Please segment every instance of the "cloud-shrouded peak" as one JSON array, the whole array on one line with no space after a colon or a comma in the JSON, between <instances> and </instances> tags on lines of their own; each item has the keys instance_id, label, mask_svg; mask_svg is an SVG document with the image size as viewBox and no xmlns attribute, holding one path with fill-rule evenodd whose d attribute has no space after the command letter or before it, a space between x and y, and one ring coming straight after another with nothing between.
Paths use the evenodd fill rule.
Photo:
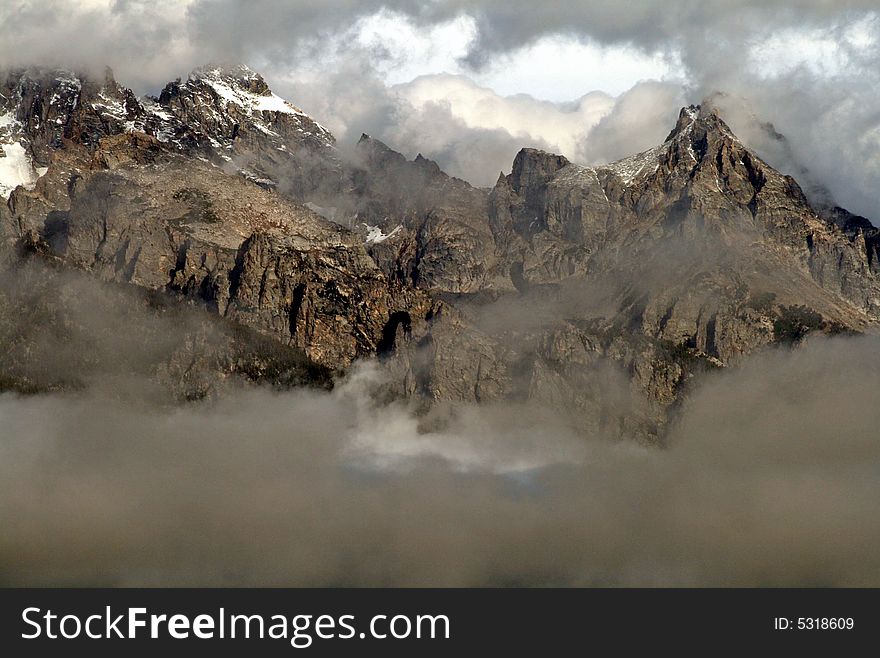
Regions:
<instances>
[{"instance_id":1,"label":"cloud-shrouded peak","mask_svg":"<svg viewBox=\"0 0 880 658\"><path fill-rule=\"evenodd\" d=\"M660 142L679 108L717 90L746 99L762 123L770 123L789 139L790 174L804 169L840 203L865 214L876 214L880 174L880 122L873 97L880 80L877 43L880 38L880 18L875 0L785 2L781 1L634 2L616 5L597 2L535 4L518 0L446 0L291 3L278 0L95 1L25 0L0 7L0 61L12 66L48 64L98 72L108 63L135 93L158 93L162 85L205 61L250 61L277 93L323 122L343 141L355 142L361 132L370 132L411 157L421 150L451 172L480 184L491 184L495 170L507 167L520 147L532 146L562 153L574 161L594 164L616 160ZM750 143L752 131L731 119L730 124ZM756 149L775 148L756 133Z\"/></svg>"},{"instance_id":2,"label":"cloud-shrouded peak","mask_svg":"<svg viewBox=\"0 0 880 658\"><path fill-rule=\"evenodd\" d=\"M224 101L233 103L249 112L278 112L304 115L303 111L288 101L273 93L261 75L244 64L226 66L209 65L194 69L189 77L189 81L207 85Z\"/></svg>"},{"instance_id":3,"label":"cloud-shrouded peak","mask_svg":"<svg viewBox=\"0 0 880 658\"><path fill-rule=\"evenodd\" d=\"M255 71L247 65L242 63L223 64L209 63L192 69L189 79L210 81L214 80L221 80L230 81L252 93L263 94L268 93L268 86L260 73Z\"/></svg>"}]
</instances>

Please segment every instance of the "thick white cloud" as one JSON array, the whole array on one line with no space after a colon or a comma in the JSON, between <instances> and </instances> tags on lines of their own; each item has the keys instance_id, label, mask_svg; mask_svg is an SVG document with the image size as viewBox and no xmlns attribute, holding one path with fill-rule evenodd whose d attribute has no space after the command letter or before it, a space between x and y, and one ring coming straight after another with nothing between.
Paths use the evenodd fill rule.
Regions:
<instances>
[{"instance_id":1,"label":"thick white cloud","mask_svg":"<svg viewBox=\"0 0 880 658\"><path fill-rule=\"evenodd\" d=\"M104 66L112 66L119 77L140 92L156 90L164 82L178 74L181 66L189 66L200 60L199 47L188 38L186 14L188 3L175 0L152 0L145 2L126 0L89 0L85 2L71 2L64 0L24 0L0 3L0 66L50 65L102 73Z\"/></svg>"},{"instance_id":2,"label":"thick white cloud","mask_svg":"<svg viewBox=\"0 0 880 658\"><path fill-rule=\"evenodd\" d=\"M681 84L648 81L638 84L617 98L613 107L590 132L577 152L580 158L594 164L613 161L647 149L661 142L675 124L679 109L687 100Z\"/></svg>"},{"instance_id":3,"label":"thick white cloud","mask_svg":"<svg viewBox=\"0 0 880 658\"><path fill-rule=\"evenodd\" d=\"M502 95L529 94L537 98L559 102L571 100L578 94L577 90L598 91L618 95L644 79L658 79L680 72L680 64L674 57L657 53L649 56L630 46L603 45L569 36L549 35L508 53L501 53L479 70L472 69L464 60L474 47L477 36L476 20L471 16L464 14L432 26L421 26L405 16L384 10L361 20L352 28L357 42L380 56L377 68L388 84L402 84L421 76L441 73L466 75L480 85L492 89Z\"/></svg>"},{"instance_id":4,"label":"thick white cloud","mask_svg":"<svg viewBox=\"0 0 880 658\"><path fill-rule=\"evenodd\" d=\"M463 76L437 75L422 76L408 83L389 87L368 70L353 63L338 75L281 80L275 85L282 94L296 99L297 104L320 118L335 133L344 147L352 145L364 131L411 158L420 153L437 161L449 173L481 186L493 185L499 172L509 172L515 153L527 146L562 154L575 162L594 163L611 161L660 143L674 124L685 95L679 83L642 82L617 98L595 91L567 104L539 100L527 95L503 96Z\"/></svg>"},{"instance_id":5,"label":"thick white cloud","mask_svg":"<svg viewBox=\"0 0 880 658\"><path fill-rule=\"evenodd\" d=\"M528 95L502 96L490 89L478 85L464 76L435 75L420 77L405 85L398 86L395 90L415 108L420 111L432 105L442 107L469 128L506 131L526 146L540 145L574 157L579 157L579 144L589 132L614 106L614 99L601 92L590 93L570 103L562 104L538 100Z\"/></svg>"}]
</instances>

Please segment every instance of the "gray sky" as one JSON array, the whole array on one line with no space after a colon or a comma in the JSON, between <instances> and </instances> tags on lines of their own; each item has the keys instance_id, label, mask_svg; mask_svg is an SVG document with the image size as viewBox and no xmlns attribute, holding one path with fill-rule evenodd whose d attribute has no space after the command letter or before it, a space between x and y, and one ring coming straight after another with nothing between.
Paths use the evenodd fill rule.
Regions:
<instances>
[{"instance_id":1,"label":"gray sky","mask_svg":"<svg viewBox=\"0 0 880 658\"><path fill-rule=\"evenodd\" d=\"M0 7L0 62L7 64L59 63L74 67L111 65L121 81L141 92L158 90L165 82L209 61L244 61L264 74L274 89L315 116L345 143L368 131L411 157L420 152L439 161L444 168L477 184L490 185L522 146L538 146L586 163L607 161L657 144L669 130L680 106L718 91L728 93L732 124L758 151L767 151L758 132L748 129L753 120L770 121L791 140L793 156L847 208L876 218L880 173L880 108L876 101L880 70L880 21L876 0L728 1L536 2L519 0L257 0L245 3L238 0L82 0L78 2L17 0Z\"/></svg>"}]
</instances>

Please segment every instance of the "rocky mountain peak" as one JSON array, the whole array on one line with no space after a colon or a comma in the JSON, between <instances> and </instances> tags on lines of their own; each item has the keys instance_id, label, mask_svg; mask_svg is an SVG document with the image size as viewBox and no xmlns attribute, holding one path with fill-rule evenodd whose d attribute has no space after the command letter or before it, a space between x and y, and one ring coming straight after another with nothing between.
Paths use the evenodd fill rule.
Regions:
<instances>
[{"instance_id":1,"label":"rocky mountain peak","mask_svg":"<svg viewBox=\"0 0 880 658\"><path fill-rule=\"evenodd\" d=\"M143 114L144 110L132 92L118 84L109 68L100 76L47 67L35 67L27 69L12 70L0 75L0 144L6 157L0 161L0 193L5 199L18 184L29 189L46 170L54 152L70 144L82 145L87 149L94 149L101 138L135 128L134 120Z\"/></svg>"},{"instance_id":2,"label":"rocky mountain peak","mask_svg":"<svg viewBox=\"0 0 880 658\"><path fill-rule=\"evenodd\" d=\"M333 135L299 108L273 92L261 75L244 65L206 65L193 71L184 83L179 80L169 83L155 101L146 103L149 113L155 118L153 134L181 150L195 152L221 167L234 168L246 178L268 188L279 188L297 199L308 200L330 180L338 178L339 164Z\"/></svg>"},{"instance_id":3,"label":"rocky mountain peak","mask_svg":"<svg viewBox=\"0 0 880 658\"><path fill-rule=\"evenodd\" d=\"M215 64L210 64L205 66L199 67L191 72L189 77L191 80L222 81L231 87L243 90L247 93L268 96L272 93L262 76L244 64L219 65Z\"/></svg>"},{"instance_id":4,"label":"rocky mountain peak","mask_svg":"<svg viewBox=\"0 0 880 658\"><path fill-rule=\"evenodd\" d=\"M338 180L340 166L333 135L299 108L273 93L261 75L244 65L211 65L194 70L184 83L178 79L166 85L159 97L139 98L116 81L109 67L98 76L53 69L33 69L10 71L0 75L0 146L9 157L0 160L0 193L6 199L16 186L33 186L57 150L83 147L91 155L102 138L123 133L145 132L172 151L202 158L221 168L230 169L266 188L281 188L294 198L305 200L322 191L330 197L336 190L325 190L328 181Z\"/></svg>"},{"instance_id":5,"label":"rocky mountain peak","mask_svg":"<svg viewBox=\"0 0 880 658\"><path fill-rule=\"evenodd\" d=\"M302 110L273 93L261 75L244 65L233 66L207 66L198 68L190 73L187 83L191 88L208 88L216 95L221 103L232 104L246 112L273 112L306 116Z\"/></svg>"},{"instance_id":6,"label":"rocky mountain peak","mask_svg":"<svg viewBox=\"0 0 880 658\"><path fill-rule=\"evenodd\" d=\"M675 145L684 146L689 154L700 155L705 155L706 149L719 145L724 142L745 148L721 117L720 111L717 106L709 101L705 101L699 105L690 105L682 108L675 126L659 148L669 149Z\"/></svg>"},{"instance_id":7,"label":"rocky mountain peak","mask_svg":"<svg viewBox=\"0 0 880 658\"><path fill-rule=\"evenodd\" d=\"M514 160L509 183L516 192L543 185L558 171L570 163L568 159L561 155L552 154L538 149L530 148L524 148L519 151Z\"/></svg>"},{"instance_id":8,"label":"rocky mountain peak","mask_svg":"<svg viewBox=\"0 0 880 658\"><path fill-rule=\"evenodd\" d=\"M370 168L388 168L389 166L400 165L406 162L406 158L402 154L395 151L388 146L383 142L363 132L357 144L357 152L363 164Z\"/></svg>"},{"instance_id":9,"label":"rocky mountain peak","mask_svg":"<svg viewBox=\"0 0 880 658\"><path fill-rule=\"evenodd\" d=\"M430 177L434 177L445 176L437 162L428 158L426 158L419 152L413 162L416 167L422 170Z\"/></svg>"},{"instance_id":10,"label":"rocky mountain peak","mask_svg":"<svg viewBox=\"0 0 880 658\"><path fill-rule=\"evenodd\" d=\"M664 141L667 142L684 133L689 130L700 115L701 109L701 105L690 105L681 108L677 121L675 126Z\"/></svg>"}]
</instances>

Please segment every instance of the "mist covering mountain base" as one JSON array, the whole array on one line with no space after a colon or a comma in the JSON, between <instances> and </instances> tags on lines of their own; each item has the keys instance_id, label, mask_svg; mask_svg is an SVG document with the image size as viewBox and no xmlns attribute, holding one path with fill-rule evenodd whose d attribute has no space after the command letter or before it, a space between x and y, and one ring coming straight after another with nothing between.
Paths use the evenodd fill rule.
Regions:
<instances>
[{"instance_id":1,"label":"mist covering mountain base","mask_svg":"<svg viewBox=\"0 0 880 658\"><path fill-rule=\"evenodd\" d=\"M42 69L4 73L0 143L18 158L1 213L0 342L0 472L0 581L7 584L578 585L878 585L878 515L880 303L877 228L769 166L734 135L711 103L684 108L664 144L609 165L588 167L527 147L490 191L450 177L422 155L411 161L366 134L357 145L339 145L323 126L272 93L259 75L244 67L204 67L153 98L139 99L108 75L102 80Z\"/></svg>"},{"instance_id":2,"label":"mist covering mountain base","mask_svg":"<svg viewBox=\"0 0 880 658\"><path fill-rule=\"evenodd\" d=\"M710 378L691 398L664 451L575 432L545 407L506 403L461 407L441 419L425 420L403 404L377 405L370 396L381 382L375 369L358 370L331 392L251 390L196 405L162 407L145 400L138 389L0 398L4 428L0 484L2 583L9 585L611 585L861 586L878 584L877 437L878 344L864 338L817 340L796 351L776 351Z\"/></svg>"}]
</instances>

